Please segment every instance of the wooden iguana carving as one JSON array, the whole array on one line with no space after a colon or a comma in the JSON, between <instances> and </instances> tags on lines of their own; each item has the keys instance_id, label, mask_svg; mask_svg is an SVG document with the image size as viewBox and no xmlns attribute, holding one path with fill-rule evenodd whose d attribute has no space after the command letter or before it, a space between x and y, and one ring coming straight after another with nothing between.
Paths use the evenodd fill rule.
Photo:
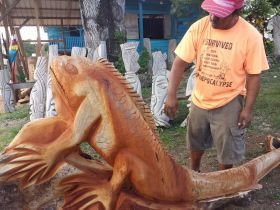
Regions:
<instances>
[{"instance_id":1,"label":"wooden iguana carving","mask_svg":"<svg viewBox=\"0 0 280 210\"><path fill-rule=\"evenodd\" d=\"M256 188L259 180L280 163L280 150L276 149L239 167L223 171L207 173L196 173L177 164L164 149L160 142L152 116L148 108L143 101L109 62L101 60L94 64L85 59L63 56L57 58L52 65L51 71L56 108L58 116L35 121L27 124L23 128L0 157L0 180L19 180L23 187L27 187L33 184L39 184L47 181L56 174L65 161L78 167L85 172L78 175L67 178L62 182L62 187L66 193L64 209L89 209L101 204L106 210L119 209L118 199L124 185L128 184L133 187L136 195L129 198L136 203L141 203L149 209L185 209L195 207L202 201L231 195ZM112 168L82 158L76 154L80 144L86 140ZM145 199L151 201L144 204Z\"/></svg>"}]
</instances>

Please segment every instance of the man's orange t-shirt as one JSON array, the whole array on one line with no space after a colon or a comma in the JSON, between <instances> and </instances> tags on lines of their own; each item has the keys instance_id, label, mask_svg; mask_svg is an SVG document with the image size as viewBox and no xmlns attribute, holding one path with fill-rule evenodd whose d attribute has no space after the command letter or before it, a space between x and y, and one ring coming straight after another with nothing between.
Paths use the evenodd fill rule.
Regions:
<instances>
[{"instance_id":1,"label":"man's orange t-shirt","mask_svg":"<svg viewBox=\"0 0 280 210\"><path fill-rule=\"evenodd\" d=\"M226 104L239 95L246 95L246 74L259 74L264 70L269 68L266 57L262 36L255 28L241 17L233 27L227 30L223 30L215 29L211 26L210 17L208 16L201 19L192 25L184 36L182 40L177 47L175 52L178 57L189 63L196 61L196 75L195 86L192 95L192 100L194 104L203 109L212 109L220 107Z\"/></svg>"}]
</instances>

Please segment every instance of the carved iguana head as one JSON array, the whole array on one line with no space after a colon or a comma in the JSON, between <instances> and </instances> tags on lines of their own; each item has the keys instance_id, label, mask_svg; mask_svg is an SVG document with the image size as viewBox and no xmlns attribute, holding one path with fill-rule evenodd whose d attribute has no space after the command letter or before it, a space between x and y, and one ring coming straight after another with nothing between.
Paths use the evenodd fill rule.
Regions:
<instances>
[{"instance_id":1,"label":"carved iguana head","mask_svg":"<svg viewBox=\"0 0 280 210\"><path fill-rule=\"evenodd\" d=\"M86 83L86 76L89 71L93 71L93 64L89 60L85 58L81 58L77 59L76 57L62 56L58 56L53 62L50 69L52 80L52 89L55 100L56 109L60 114L69 115L69 111L72 115L73 118L84 97L86 95L77 91L78 87L82 86L83 83Z\"/></svg>"}]
</instances>

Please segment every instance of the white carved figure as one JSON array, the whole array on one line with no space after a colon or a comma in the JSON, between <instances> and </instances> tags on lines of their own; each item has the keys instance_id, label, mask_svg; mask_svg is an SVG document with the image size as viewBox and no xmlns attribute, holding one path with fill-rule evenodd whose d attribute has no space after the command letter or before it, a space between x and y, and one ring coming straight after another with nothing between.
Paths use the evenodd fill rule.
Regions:
<instances>
[{"instance_id":1,"label":"white carved figure","mask_svg":"<svg viewBox=\"0 0 280 210\"><path fill-rule=\"evenodd\" d=\"M71 56L78 56L85 57L87 53L87 52L86 48L76 47L72 47L71 52Z\"/></svg>"},{"instance_id":2,"label":"white carved figure","mask_svg":"<svg viewBox=\"0 0 280 210\"><path fill-rule=\"evenodd\" d=\"M162 52L158 51L153 53L152 52L153 60L153 69L152 67L153 75L152 91L151 102L151 110L152 112L157 126L165 127L169 127L170 126L169 122L169 118L165 115L164 110L164 103L166 99L167 95L168 80L167 73L168 73L167 68L166 62L167 56L166 54L162 54Z\"/></svg>"},{"instance_id":3,"label":"white carved figure","mask_svg":"<svg viewBox=\"0 0 280 210\"><path fill-rule=\"evenodd\" d=\"M46 94L47 83L48 75L48 68L47 59L48 58L40 56L42 57L38 57L34 74L35 83L32 89L30 96L30 120L32 121L36 119L43 118L45 114Z\"/></svg>"},{"instance_id":4,"label":"white carved figure","mask_svg":"<svg viewBox=\"0 0 280 210\"><path fill-rule=\"evenodd\" d=\"M272 18L273 22L273 34L274 48L274 52L276 57L279 58L280 58L280 15L276 15Z\"/></svg>"},{"instance_id":5,"label":"white carved figure","mask_svg":"<svg viewBox=\"0 0 280 210\"><path fill-rule=\"evenodd\" d=\"M101 58L103 58L107 59L107 55L106 42L101 40L99 45L96 49L88 48L87 57L88 58L94 62Z\"/></svg>"},{"instance_id":6,"label":"white carved figure","mask_svg":"<svg viewBox=\"0 0 280 210\"><path fill-rule=\"evenodd\" d=\"M137 51L137 48L139 43L137 42L130 42L128 43L120 44L122 52L122 56L126 72L125 75L125 77L132 86L137 93L142 97L141 88L141 84L139 79L136 73L137 73L140 68L139 64L138 63L139 55Z\"/></svg>"},{"instance_id":7,"label":"white carved figure","mask_svg":"<svg viewBox=\"0 0 280 210\"><path fill-rule=\"evenodd\" d=\"M4 107L5 112L13 112L16 110L15 107L15 101L13 91L9 84L10 78L11 78L10 75L9 70L6 68L2 69L4 70L0 70L0 85L2 97L3 97Z\"/></svg>"},{"instance_id":8,"label":"white carved figure","mask_svg":"<svg viewBox=\"0 0 280 210\"><path fill-rule=\"evenodd\" d=\"M55 105L52 91L51 86L51 82L50 69L50 65L54 59L54 58L58 56L58 46L56 45L50 45L49 48L49 52L48 69L48 73L47 86L46 103L46 115L44 116L49 117L56 116L57 114L55 109Z\"/></svg>"}]
</instances>

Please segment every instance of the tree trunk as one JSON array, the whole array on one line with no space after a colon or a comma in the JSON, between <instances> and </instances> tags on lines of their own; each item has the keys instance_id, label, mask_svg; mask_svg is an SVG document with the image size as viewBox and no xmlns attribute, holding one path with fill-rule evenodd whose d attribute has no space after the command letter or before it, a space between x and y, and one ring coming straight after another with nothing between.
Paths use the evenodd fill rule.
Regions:
<instances>
[{"instance_id":1,"label":"tree trunk","mask_svg":"<svg viewBox=\"0 0 280 210\"><path fill-rule=\"evenodd\" d=\"M125 33L124 20L125 4L125 0L80 0L80 5L82 21L84 29L85 35L85 46L88 48L96 49L99 45L101 41L106 41L107 50L108 54L108 59L111 61L115 61L120 54L120 49L119 44L115 38L116 33Z\"/></svg>"}]
</instances>

